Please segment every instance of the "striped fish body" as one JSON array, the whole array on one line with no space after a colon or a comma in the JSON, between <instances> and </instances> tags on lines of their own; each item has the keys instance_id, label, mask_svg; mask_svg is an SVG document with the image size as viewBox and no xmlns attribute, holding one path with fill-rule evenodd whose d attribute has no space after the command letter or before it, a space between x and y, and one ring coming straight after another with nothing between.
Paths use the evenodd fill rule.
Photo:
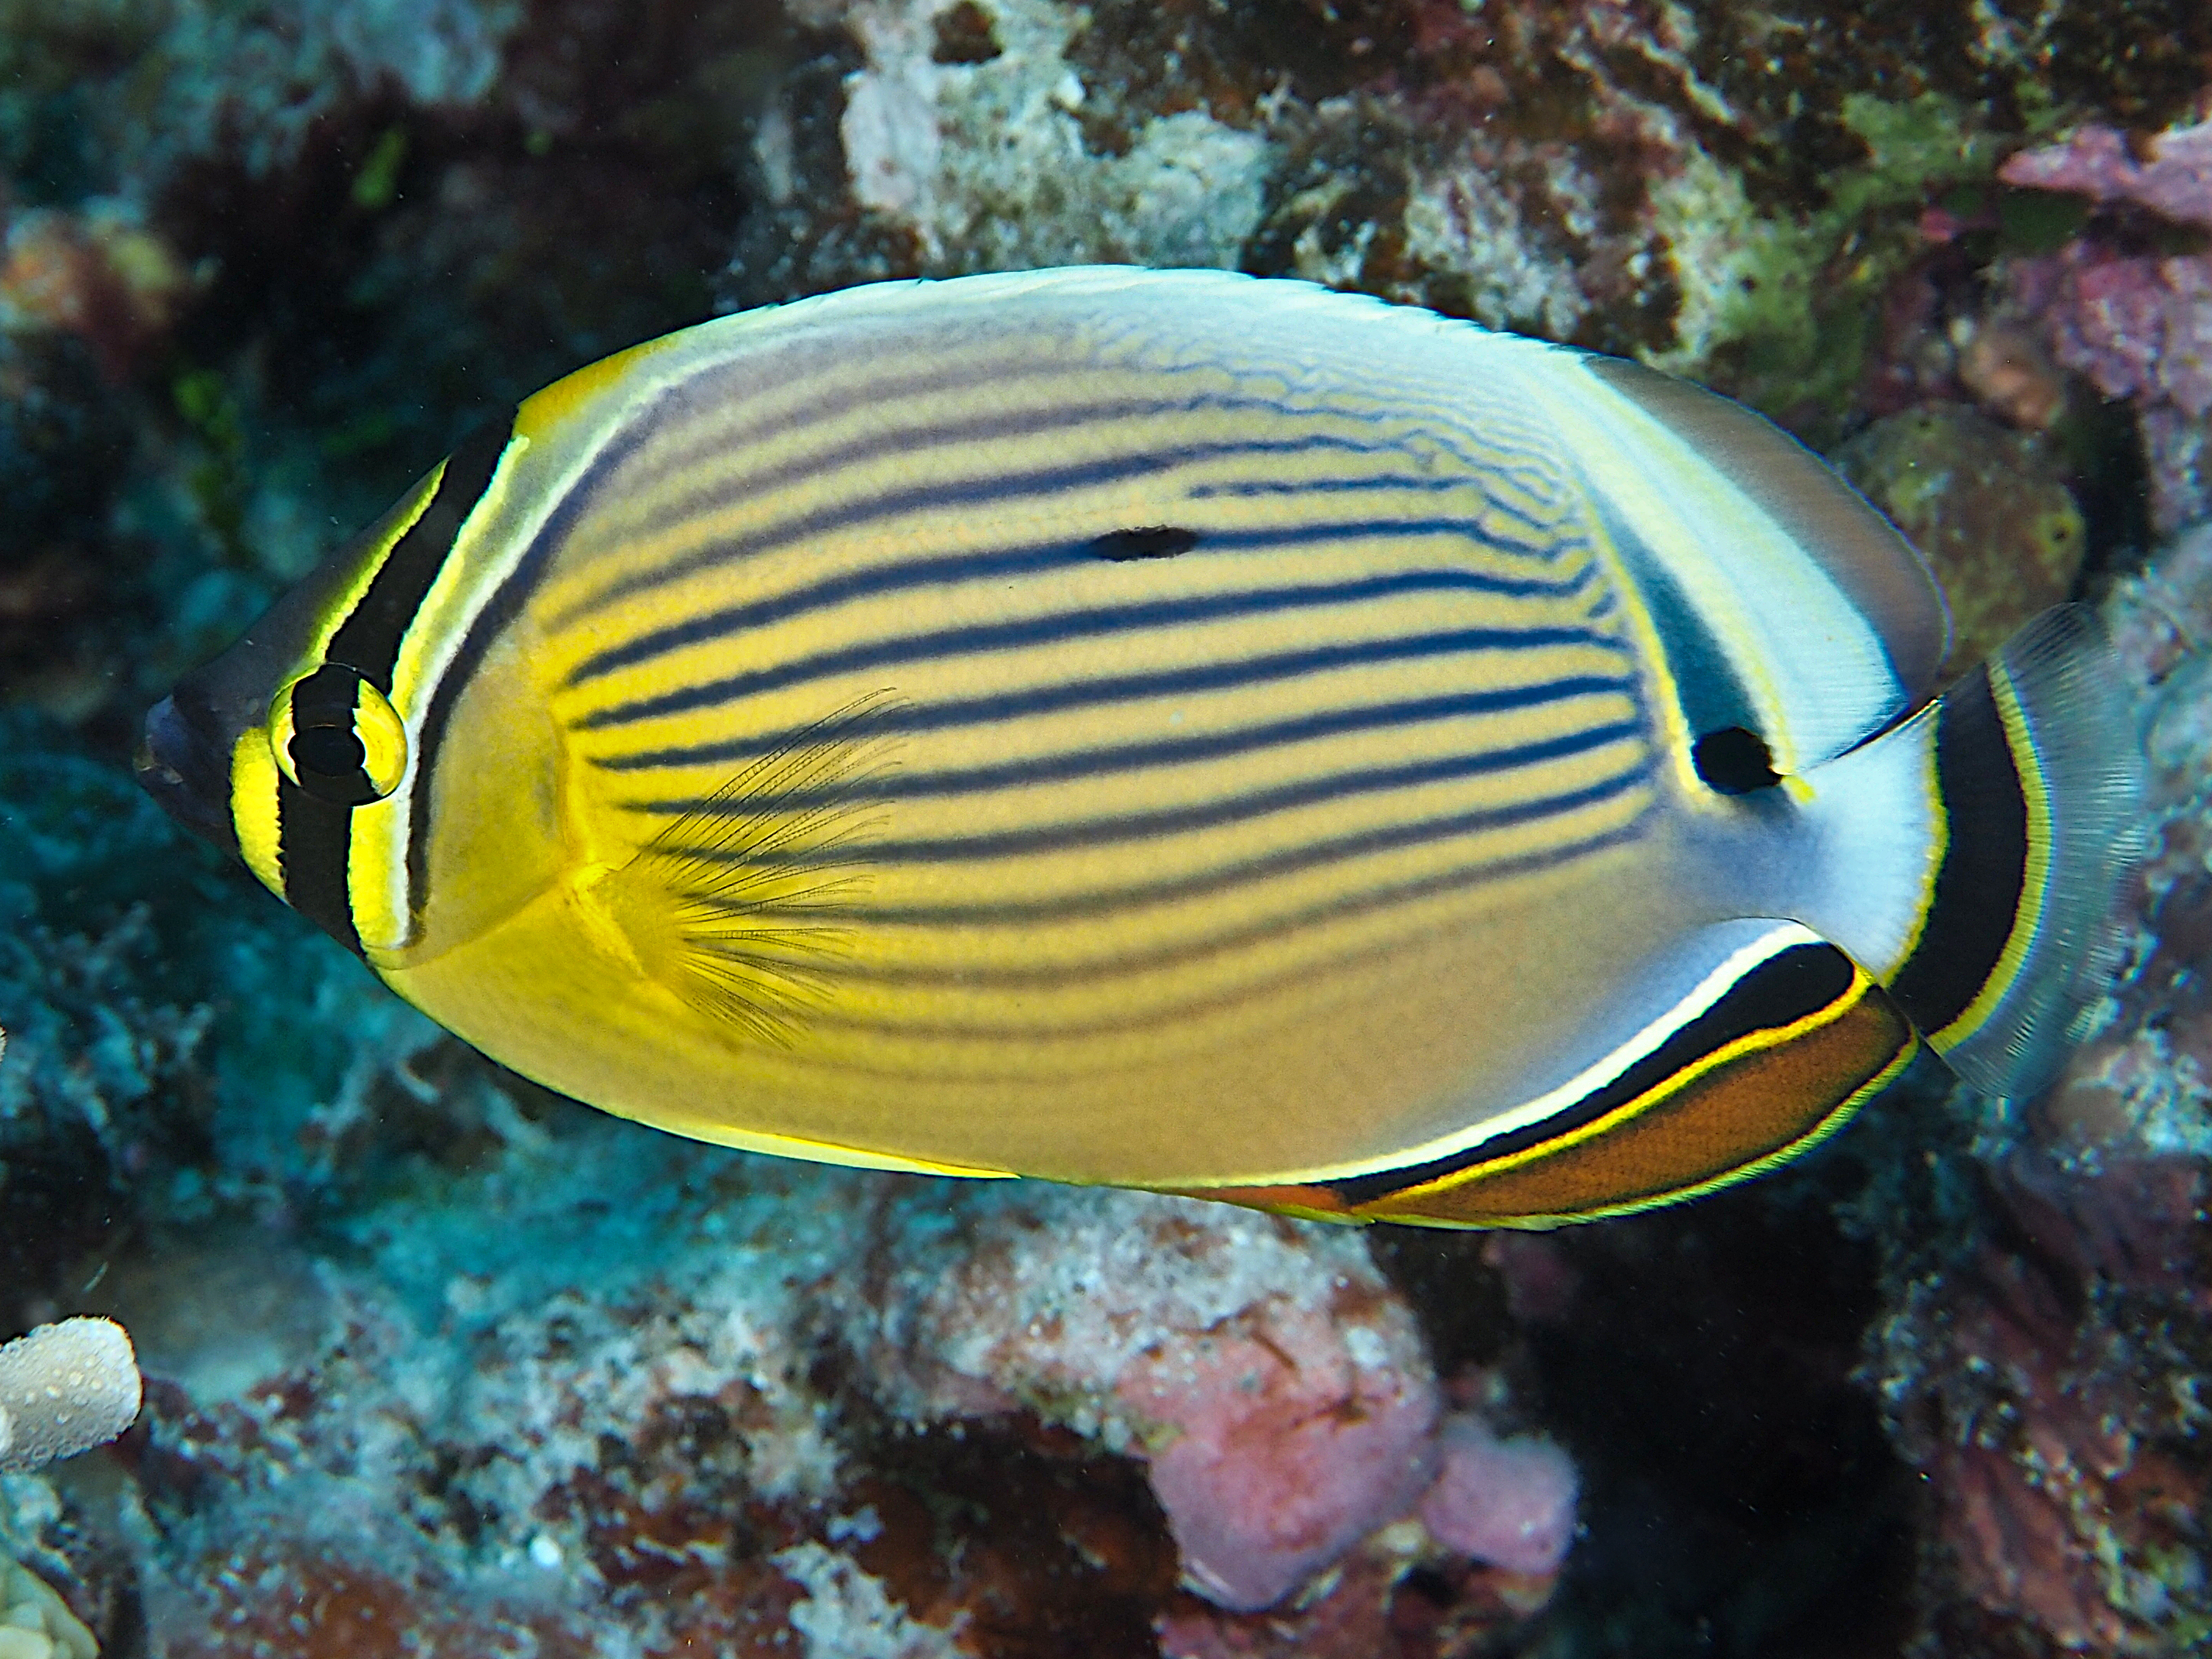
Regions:
<instances>
[{"instance_id":1,"label":"striped fish body","mask_svg":"<svg viewBox=\"0 0 2212 1659\"><path fill-rule=\"evenodd\" d=\"M605 1108L703 1139L847 1161L1198 1190L1316 1213L1531 1225L1638 1207L1737 1178L1818 1139L1905 1062L1921 1033L2002 1084L2044 1062L2078 963L2040 945L2067 902L2049 873L2060 809L2111 837L2130 780L2087 752L2116 717L2085 683L2099 647L2077 620L2056 623L1960 697L1928 701L1945 635L1940 600L1911 552L1802 451L1741 410L1637 368L1299 286L1190 273L1080 270L868 289L698 327L581 371L486 432L153 718L148 776L429 1014L518 1071ZM2018 856L1972 883L1951 821L1962 791L2021 828ZM2079 890L2108 890L2116 854L2102 850Z\"/></svg>"}]
</instances>

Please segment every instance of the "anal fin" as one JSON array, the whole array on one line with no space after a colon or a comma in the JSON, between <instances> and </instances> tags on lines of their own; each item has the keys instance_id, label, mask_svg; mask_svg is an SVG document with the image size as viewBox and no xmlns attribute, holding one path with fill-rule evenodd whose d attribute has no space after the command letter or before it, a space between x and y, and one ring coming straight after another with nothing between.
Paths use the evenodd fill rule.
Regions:
<instances>
[{"instance_id":1,"label":"anal fin","mask_svg":"<svg viewBox=\"0 0 2212 1659\"><path fill-rule=\"evenodd\" d=\"M1753 1177L1820 1143L1901 1073L1918 1047L1915 1031L1876 982L1842 951L1793 925L1778 924L1740 962L1720 994L1684 1008L1659 1040L1540 1103L1541 1109L1504 1115L1513 1126L1440 1157L1419 1153L1396 1167L1369 1168L1354 1176L1267 1186L1207 1188L1198 1194L1319 1218L1466 1227L1541 1228L1632 1212L1691 1198Z\"/></svg>"}]
</instances>

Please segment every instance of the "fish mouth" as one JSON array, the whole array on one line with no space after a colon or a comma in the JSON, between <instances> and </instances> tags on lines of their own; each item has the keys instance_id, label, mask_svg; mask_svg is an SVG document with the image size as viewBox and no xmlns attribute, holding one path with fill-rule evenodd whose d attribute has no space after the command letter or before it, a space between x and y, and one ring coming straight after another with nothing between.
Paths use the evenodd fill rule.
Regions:
<instances>
[{"instance_id":1,"label":"fish mouth","mask_svg":"<svg viewBox=\"0 0 2212 1659\"><path fill-rule=\"evenodd\" d=\"M142 740L133 757L133 770L141 787L179 823L234 856L240 852L230 809L228 751L179 707L174 696L162 700L149 712Z\"/></svg>"}]
</instances>

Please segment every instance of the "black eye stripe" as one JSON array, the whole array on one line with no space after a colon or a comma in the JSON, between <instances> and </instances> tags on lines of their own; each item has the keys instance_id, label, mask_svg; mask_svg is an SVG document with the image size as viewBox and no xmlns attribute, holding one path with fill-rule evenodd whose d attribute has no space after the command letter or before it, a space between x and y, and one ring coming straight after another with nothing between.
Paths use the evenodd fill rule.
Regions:
<instances>
[{"instance_id":1,"label":"black eye stripe","mask_svg":"<svg viewBox=\"0 0 2212 1659\"><path fill-rule=\"evenodd\" d=\"M394 546L359 602L331 638L326 652L331 661L356 665L363 677L388 694L400 644L453 548L460 528L486 490L512 436L511 415L478 427L453 453L429 504Z\"/></svg>"},{"instance_id":2,"label":"black eye stripe","mask_svg":"<svg viewBox=\"0 0 2212 1659\"><path fill-rule=\"evenodd\" d=\"M366 763L366 749L356 734L348 727L320 725L297 728L289 750L296 770L332 776L346 775L361 771Z\"/></svg>"},{"instance_id":3,"label":"black eye stripe","mask_svg":"<svg viewBox=\"0 0 2212 1659\"><path fill-rule=\"evenodd\" d=\"M292 719L295 728L337 726L350 729L354 724L359 697L359 687L363 676L340 664L328 663L294 684L290 692Z\"/></svg>"},{"instance_id":4,"label":"black eye stripe","mask_svg":"<svg viewBox=\"0 0 2212 1659\"><path fill-rule=\"evenodd\" d=\"M350 736L362 681L388 693L400 645L467 519L489 484L512 435L512 415L481 428L450 457L431 501L392 549L358 603L334 633L325 652L330 660L294 688L292 714L295 737L302 727L342 727ZM353 920L348 877L352 809L380 798L364 769L357 765L348 777L301 772L321 795L288 779L279 779L278 860L287 901L357 954L362 947Z\"/></svg>"},{"instance_id":5,"label":"black eye stripe","mask_svg":"<svg viewBox=\"0 0 2212 1659\"><path fill-rule=\"evenodd\" d=\"M358 733L357 723L363 676L339 664L327 664L294 684L289 693L292 733L286 752L302 788L321 799L344 804L362 804L378 796L365 771L368 750Z\"/></svg>"}]
</instances>

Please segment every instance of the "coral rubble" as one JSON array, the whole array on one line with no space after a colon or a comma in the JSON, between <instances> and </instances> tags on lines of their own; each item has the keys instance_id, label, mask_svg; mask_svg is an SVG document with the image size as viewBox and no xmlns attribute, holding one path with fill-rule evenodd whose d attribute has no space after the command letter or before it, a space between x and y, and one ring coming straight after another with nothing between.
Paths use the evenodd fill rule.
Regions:
<instances>
[{"instance_id":1,"label":"coral rubble","mask_svg":"<svg viewBox=\"0 0 2212 1659\"><path fill-rule=\"evenodd\" d=\"M1498 1441L1465 1412L1439 1425L1437 1390L1410 1316L1352 1235L1170 1199L947 1184L763 1164L580 1118L564 1108L542 1126L508 1118L478 1167L356 1212L342 1249L254 1267L264 1299L251 1329L208 1321L262 1246L243 1239L216 1257L181 1253L122 1278L113 1294L138 1320L157 1385L133 1462L143 1592L173 1653L218 1652L225 1628L263 1618L228 1591L251 1565L272 1631L310 1611L326 1584L399 1584L441 1613L418 1630L522 1633L565 1652L611 1620L640 1644L728 1643L782 1620L822 1653L867 1651L835 1632L860 1622L896 1652L1011 1652L981 1632L1092 1620L1139 1653L1179 1575L1217 1607L1265 1609L1394 1524L1401 1563L1492 1561L1539 1586L1556 1571L1573 1527L1574 1474L1563 1452L1539 1440ZM1029 1534L1064 1557L1044 1575L993 1540ZM956 1492L990 1530L934 1507Z\"/></svg>"}]
</instances>

